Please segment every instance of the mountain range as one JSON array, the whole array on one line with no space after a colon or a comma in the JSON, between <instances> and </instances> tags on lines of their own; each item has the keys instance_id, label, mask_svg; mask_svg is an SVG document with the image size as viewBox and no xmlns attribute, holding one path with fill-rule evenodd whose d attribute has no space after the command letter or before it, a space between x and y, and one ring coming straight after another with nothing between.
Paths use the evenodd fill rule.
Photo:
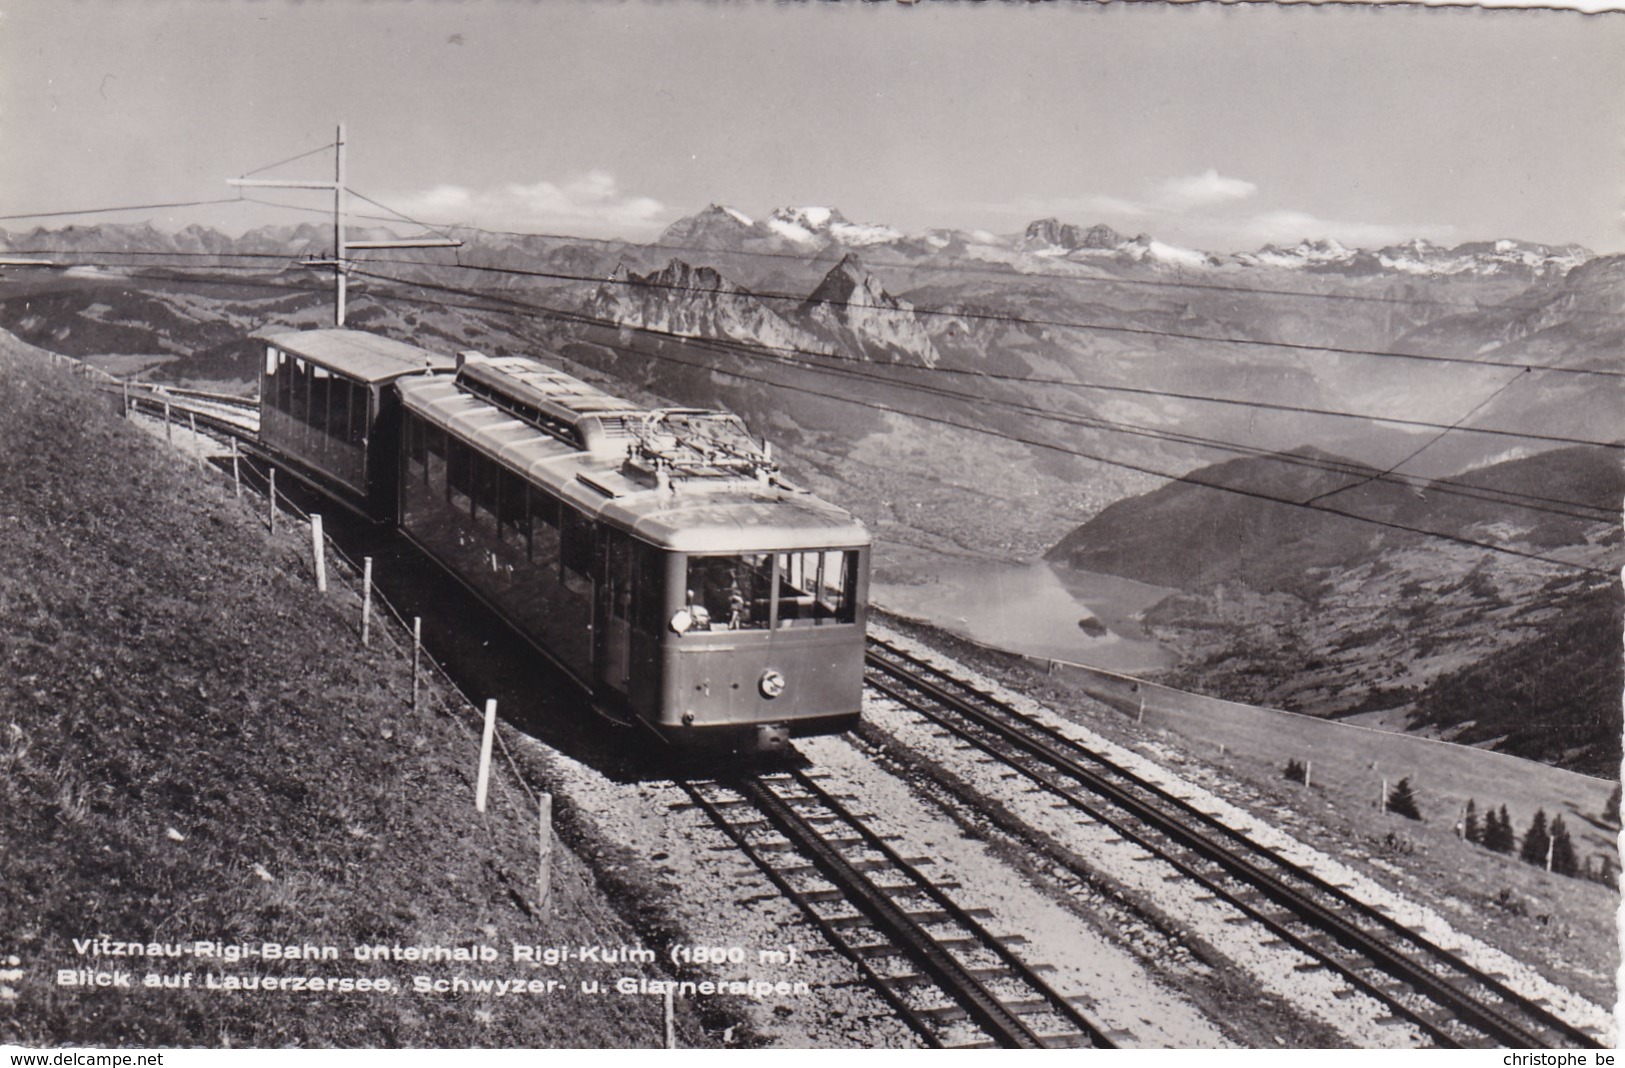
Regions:
<instances>
[{"instance_id":1,"label":"mountain range","mask_svg":"<svg viewBox=\"0 0 1625 1068\"><path fill-rule=\"evenodd\" d=\"M983 230L931 229L910 234L884 224L852 223L838 209L822 207L779 208L758 220L730 207L715 204L673 223L650 245L543 235L509 234L455 226L439 231L459 238L471 249L502 260L571 258L571 249L582 268L633 249L839 257L847 252L867 250L883 258L980 260L1007 263L1015 270L1056 266L1142 265L1168 269L1276 269L1367 275L1388 272L1423 276L1498 275L1527 279L1561 273L1589 259L1593 253L1578 244L1554 245L1508 239L1470 242L1447 248L1421 239L1375 249L1351 249L1331 239L1306 239L1293 246L1266 245L1256 250L1221 254L1172 245L1144 233L1128 237L1103 224L1085 226L1049 218L1032 221L1020 234L999 235ZM235 237L195 224L170 233L147 224L109 224L0 232L0 253L110 252L169 253L186 256L242 254L312 256L332 253L332 228L327 224L307 223L291 226L264 226ZM352 225L347 233L354 239L388 239L400 236L393 229ZM600 255L581 257L579 251L595 247Z\"/></svg>"},{"instance_id":2,"label":"mountain range","mask_svg":"<svg viewBox=\"0 0 1625 1068\"><path fill-rule=\"evenodd\" d=\"M1212 693L1328 715L1406 715L1418 728L1497 745L1514 706L1467 725L1463 696L1505 690L1494 664L1538 664L1546 648L1594 666L1578 695L1607 689L1601 670L1618 651L1593 589L1541 563L1444 538L1403 535L1404 526L1618 567L1610 526L1514 508L1508 493L1590 501L1594 489L1617 498L1621 352L1625 350L1625 257L1509 240L1444 247L1421 241L1358 251L1324 240L1220 256L1098 226L1039 218L1017 234L945 229L913 233L850 221L835 209L781 209L759 219L713 204L646 244L456 230L464 248L359 254L350 324L441 349L547 353L623 396L733 409L773 443L791 478L855 511L875 531L877 582L934 582L943 554L1030 559L1047 553L1058 567L1128 576L1178 591L1146 614L1145 625L1181 658L1171 680ZM232 388L253 382L259 334L329 322L327 281L297 263L330 250L331 229L311 224L228 237L198 226L171 235L148 226L96 226L0 235L0 255L96 263L59 272L1 267L0 325L33 343L157 380ZM1607 763L1589 741L1579 755L1523 732L1521 746L1544 759ZM1329 505L1387 526L1271 503L1263 495L1306 501L1329 492ZM1591 620L1558 634L1555 620Z\"/></svg>"}]
</instances>

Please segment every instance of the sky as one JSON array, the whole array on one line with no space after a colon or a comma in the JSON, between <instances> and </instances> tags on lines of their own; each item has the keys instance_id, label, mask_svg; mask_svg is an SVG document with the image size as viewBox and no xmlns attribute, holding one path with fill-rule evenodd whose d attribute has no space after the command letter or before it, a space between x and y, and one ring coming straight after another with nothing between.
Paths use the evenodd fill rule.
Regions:
<instances>
[{"instance_id":1,"label":"sky","mask_svg":"<svg viewBox=\"0 0 1625 1068\"><path fill-rule=\"evenodd\" d=\"M855 222L1013 232L1047 215L1221 252L1323 236L1366 247L1419 237L1443 243L1506 237L1625 250L1625 16L1543 11L967 4L790 4L723 2L276 0L0 0L0 215L229 197L225 179L332 142L337 123L347 125L348 186L402 213L434 223L643 240L714 201L758 217L779 206L831 205ZM232 231L320 216L247 203L97 217L174 228L198 221ZM332 153L316 154L256 177L331 178ZM330 203L316 192L256 193L312 210ZM95 219L0 219L9 231Z\"/></svg>"}]
</instances>

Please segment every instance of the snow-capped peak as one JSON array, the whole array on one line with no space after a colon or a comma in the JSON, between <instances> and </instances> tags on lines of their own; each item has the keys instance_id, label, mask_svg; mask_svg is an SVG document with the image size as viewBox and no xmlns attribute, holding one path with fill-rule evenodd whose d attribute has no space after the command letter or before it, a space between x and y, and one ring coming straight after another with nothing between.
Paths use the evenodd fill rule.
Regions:
<instances>
[{"instance_id":1,"label":"snow-capped peak","mask_svg":"<svg viewBox=\"0 0 1625 1068\"><path fill-rule=\"evenodd\" d=\"M889 226L851 223L837 209L813 206L797 208L782 208L774 210L763 223L774 233L798 243L816 243L822 238L832 239L848 246L862 246L897 240L905 235Z\"/></svg>"},{"instance_id":2,"label":"snow-capped peak","mask_svg":"<svg viewBox=\"0 0 1625 1068\"><path fill-rule=\"evenodd\" d=\"M1121 247L1122 252L1140 260L1176 267L1202 267L1210 265L1214 258L1207 253L1165 243L1142 233Z\"/></svg>"}]
</instances>

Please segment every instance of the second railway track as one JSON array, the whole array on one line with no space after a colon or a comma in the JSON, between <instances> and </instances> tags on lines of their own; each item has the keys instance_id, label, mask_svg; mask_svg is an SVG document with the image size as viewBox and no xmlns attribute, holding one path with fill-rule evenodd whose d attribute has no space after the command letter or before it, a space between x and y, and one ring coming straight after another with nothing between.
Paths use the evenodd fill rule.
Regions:
<instances>
[{"instance_id":1,"label":"second railway track","mask_svg":"<svg viewBox=\"0 0 1625 1068\"><path fill-rule=\"evenodd\" d=\"M867 661L869 685L1078 811L1151 852L1362 992L1380 1001L1439 1046L1603 1046L1599 1039L1368 904L1182 799L979 689L887 642L871 639ZM938 886L804 773L684 785L692 798L857 967L888 1002L931 1044L1066 1045L1111 1046L1116 1036L1101 1031L971 914L957 908ZM128 408L240 443L256 454L257 412L252 401L195 391L142 389L124 394ZM858 908L864 920L828 917L826 904L837 899ZM772 846L759 841L763 828L780 837ZM941 994L935 1005L920 994L928 988ZM809 871L825 883L808 888ZM962 1038L968 1024L981 1039Z\"/></svg>"},{"instance_id":2,"label":"second railway track","mask_svg":"<svg viewBox=\"0 0 1625 1068\"><path fill-rule=\"evenodd\" d=\"M1071 808L1143 847L1268 929L1272 934L1343 977L1350 985L1385 1004L1440 1046L1602 1046L1597 1038L1332 883L1234 829L1221 820L987 692L887 642L871 638L867 663L869 683L875 690L914 711L962 743L978 749Z\"/></svg>"}]
</instances>

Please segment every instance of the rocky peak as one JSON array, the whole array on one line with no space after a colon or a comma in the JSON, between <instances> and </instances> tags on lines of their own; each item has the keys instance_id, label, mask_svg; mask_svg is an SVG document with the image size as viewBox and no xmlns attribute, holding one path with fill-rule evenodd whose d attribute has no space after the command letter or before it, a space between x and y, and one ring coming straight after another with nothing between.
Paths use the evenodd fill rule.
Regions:
<instances>
[{"instance_id":1,"label":"rocky peak","mask_svg":"<svg viewBox=\"0 0 1625 1068\"><path fill-rule=\"evenodd\" d=\"M825 304L842 304L851 302L869 304L879 303L893 308L899 304L867 270L856 253L848 252L824 277L806 301L808 305Z\"/></svg>"},{"instance_id":2,"label":"rocky peak","mask_svg":"<svg viewBox=\"0 0 1625 1068\"><path fill-rule=\"evenodd\" d=\"M1024 248L1059 248L1069 251L1082 249L1097 250L1114 249L1124 242L1124 236L1107 225L1097 224L1086 229L1075 224L1061 222L1054 217L1030 222L1020 242Z\"/></svg>"},{"instance_id":3,"label":"rocky peak","mask_svg":"<svg viewBox=\"0 0 1625 1068\"><path fill-rule=\"evenodd\" d=\"M754 223L750 218L732 208L713 203L696 214L676 220L656 239L656 244L686 244L703 243L706 239L715 240L737 239L748 233Z\"/></svg>"}]
</instances>

